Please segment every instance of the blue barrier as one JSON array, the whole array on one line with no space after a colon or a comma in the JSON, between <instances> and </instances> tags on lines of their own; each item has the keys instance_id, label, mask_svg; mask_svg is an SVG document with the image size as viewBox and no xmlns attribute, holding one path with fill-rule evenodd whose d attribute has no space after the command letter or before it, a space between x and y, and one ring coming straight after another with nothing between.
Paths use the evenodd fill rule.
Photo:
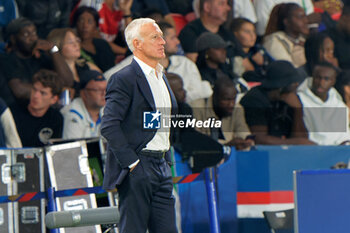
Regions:
<instances>
[{"instance_id":1,"label":"blue barrier","mask_svg":"<svg viewBox=\"0 0 350 233\"><path fill-rule=\"evenodd\" d=\"M205 176L205 180L207 195L207 199L209 208L210 226L210 233L220 233L219 219L217 209L217 196L215 184L216 169L214 168L206 168L204 171Z\"/></svg>"},{"instance_id":2,"label":"blue barrier","mask_svg":"<svg viewBox=\"0 0 350 233\"><path fill-rule=\"evenodd\" d=\"M349 232L349 225L350 214L349 210L350 204L350 170L320 170L318 171L301 171L295 173L296 209L295 208L296 218L296 227L299 233L326 233L331 232L344 233Z\"/></svg>"},{"instance_id":3,"label":"blue barrier","mask_svg":"<svg viewBox=\"0 0 350 233\"><path fill-rule=\"evenodd\" d=\"M233 151L230 159L218 169L217 189L218 197L218 214L222 233L270 233L269 229L266 223L262 217L262 210L271 210L275 208L294 206L293 191L293 170L328 169L336 163L341 161L347 163L350 159L350 147L346 146L257 146L257 150L245 152L237 152ZM179 193L181 201L182 225L183 233L209 232L210 230L204 183L192 183L179 186ZM190 170L188 164L181 161L181 155L175 154L178 174L189 174Z\"/></svg>"},{"instance_id":4,"label":"blue barrier","mask_svg":"<svg viewBox=\"0 0 350 233\"><path fill-rule=\"evenodd\" d=\"M178 186L179 194L181 202L182 227L183 233L210 232L210 219L208 213L208 209L209 207L207 202L206 187L204 182L197 182L195 183L183 184ZM234 148L231 152L231 158L217 169L217 183L216 181L217 189L216 188L217 196L217 210L220 226L220 232L230 232L235 233L237 232L236 195L236 180L235 173L235 162L236 158ZM182 161L180 154L175 153L176 169L177 173L186 175L192 173L187 163ZM226 178L230 176L230 180Z\"/></svg>"}]
</instances>

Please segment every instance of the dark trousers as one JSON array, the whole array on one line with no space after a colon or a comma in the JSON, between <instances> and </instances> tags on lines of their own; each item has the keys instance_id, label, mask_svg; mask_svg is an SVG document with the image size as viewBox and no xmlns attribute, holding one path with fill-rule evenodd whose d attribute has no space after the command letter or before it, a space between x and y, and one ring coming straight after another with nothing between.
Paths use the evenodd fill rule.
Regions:
<instances>
[{"instance_id":1,"label":"dark trousers","mask_svg":"<svg viewBox=\"0 0 350 233\"><path fill-rule=\"evenodd\" d=\"M119 209L121 216L119 224L119 233L145 233L148 228L149 233L177 233L175 218L175 207L174 209L175 200L172 194L173 186L172 182L171 169L163 157L162 159L141 155L139 155L140 161L139 163L118 188L119 196Z\"/></svg>"}]
</instances>

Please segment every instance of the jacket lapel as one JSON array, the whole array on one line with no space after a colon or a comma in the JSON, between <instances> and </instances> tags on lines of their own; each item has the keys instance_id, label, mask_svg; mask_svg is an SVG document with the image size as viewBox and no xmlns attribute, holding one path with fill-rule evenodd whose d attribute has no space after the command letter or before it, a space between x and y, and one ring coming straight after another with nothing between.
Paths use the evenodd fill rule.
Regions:
<instances>
[{"instance_id":1,"label":"jacket lapel","mask_svg":"<svg viewBox=\"0 0 350 233\"><path fill-rule=\"evenodd\" d=\"M145 76L140 67L134 59L131 64L134 68L138 77L136 79L139 86L141 92L151 107L153 111L156 111L155 103L153 97L150 87Z\"/></svg>"}]
</instances>

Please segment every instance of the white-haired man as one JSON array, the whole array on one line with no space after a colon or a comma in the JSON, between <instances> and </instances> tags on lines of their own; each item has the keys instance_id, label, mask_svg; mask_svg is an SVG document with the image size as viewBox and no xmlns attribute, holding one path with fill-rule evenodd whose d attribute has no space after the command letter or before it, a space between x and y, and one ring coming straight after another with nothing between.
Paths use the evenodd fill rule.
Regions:
<instances>
[{"instance_id":1,"label":"white-haired man","mask_svg":"<svg viewBox=\"0 0 350 233\"><path fill-rule=\"evenodd\" d=\"M108 81L106 96L106 105L102 119L101 134L106 138L108 143L106 167L104 182L104 188L109 190L117 187L119 195L119 208L121 216L118 230L122 233L144 233L147 229L153 233L176 233L174 204L175 200L172 194L172 181L170 164L170 154L169 129L150 126L160 126L160 115L175 114L172 110L176 108L176 101L164 75L159 61L165 57L163 33L153 19L141 18L132 21L125 30L125 35L128 46L135 56L132 63L113 75Z\"/></svg>"}]
</instances>

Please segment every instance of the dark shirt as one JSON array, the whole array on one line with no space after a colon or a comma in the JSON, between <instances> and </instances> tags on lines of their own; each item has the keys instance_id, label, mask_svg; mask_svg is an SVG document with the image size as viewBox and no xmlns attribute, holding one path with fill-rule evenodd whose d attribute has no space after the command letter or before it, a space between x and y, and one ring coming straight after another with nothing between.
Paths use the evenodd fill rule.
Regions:
<instances>
[{"instance_id":1,"label":"dark shirt","mask_svg":"<svg viewBox=\"0 0 350 233\"><path fill-rule=\"evenodd\" d=\"M31 115L27 108L18 105L14 105L10 107L10 109L13 115L17 128L18 133L22 142L23 147L39 147L43 146L47 144L49 139L62 137L63 123L63 118L61 114L58 110L51 108L50 107L43 117L35 117Z\"/></svg>"},{"instance_id":2,"label":"dark shirt","mask_svg":"<svg viewBox=\"0 0 350 233\"><path fill-rule=\"evenodd\" d=\"M56 28L69 27L69 18L71 10L72 5L72 1L68 0L30 0L32 1L24 0L16 0L18 7L20 15L29 19L36 25L39 37L42 38L46 38L46 37L50 31Z\"/></svg>"},{"instance_id":3,"label":"dark shirt","mask_svg":"<svg viewBox=\"0 0 350 233\"><path fill-rule=\"evenodd\" d=\"M83 62L76 63L75 66L76 69L79 77L81 77L81 73L87 70L91 70L90 69L86 61L81 61ZM74 79L73 88L75 90L75 94L74 97L79 97L80 95L80 82L79 82L75 80Z\"/></svg>"},{"instance_id":4,"label":"dark shirt","mask_svg":"<svg viewBox=\"0 0 350 233\"><path fill-rule=\"evenodd\" d=\"M196 19L196 20L189 22L181 31L179 35L179 39L185 53L193 53L197 52L196 43L197 38L203 33L208 31L203 25L200 19ZM233 34L222 26L221 25L217 34L221 36L222 37L224 41L229 42L234 46L236 40ZM229 48L228 51L228 57L232 56L233 51L231 52Z\"/></svg>"},{"instance_id":5,"label":"dark shirt","mask_svg":"<svg viewBox=\"0 0 350 233\"><path fill-rule=\"evenodd\" d=\"M241 99L240 103L244 108L246 121L249 127L254 126L268 126L268 135L279 137L284 136L288 138L291 135L293 122L293 109L289 105L282 101L270 101L267 94L266 90L259 86L253 88Z\"/></svg>"},{"instance_id":6,"label":"dark shirt","mask_svg":"<svg viewBox=\"0 0 350 233\"><path fill-rule=\"evenodd\" d=\"M229 75L226 71L228 69L224 69L225 65L221 70L220 68L216 69L211 68L205 65L198 67L199 70L202 78L202 80L206 80L210 83L211 87L214 87L216 80L220 78L228 78L233 79L233 75Z\"/></svg>"},{"instance_id":7,"label":"dark shirt","mask_svg":"<svg viewBox=\"0 0 350 233\"><path fill-rule=\"evenodd\" d=\"M189 13L193 12L192 5L192 1L190 0L166 0L167 3L170 11L172 13L177 13L183 15L185 15Z\"/></svg>"},{"instance_id":8,"label":"dark shirt","mask_svg":"<svg viewBox=\"0 0 350 233\"><path fill-rule=\"evenodd\" d=\"M335 50L334 52L335 56L338 60L340 68L345 69L350 69L350 35L347 35L340 31L335 28L331 28L328 33L334 42L335 46Z\"/></svg>"},{"instance_id":9,"label":"dark shirt","mask_svg":"<svg viewBox=\"0 0 350 233\"><path fill-rule=\"evenodd\" d=\"M187 142L182 141L182 136L186 133L192 133L194 129L190 127L186 128L175 127L177 128L173 128L171 136L171 142L174 146L174 147L177 151L181 152L182 148L182 145ZM179 103L178 101L178 112L175 118L173 119L176 121L185 121L188 119L192 119L193 114L191 106L186 103Z\"/></svg>"},{"instance_id":10,"label":"dark shirt","mask_svg":"<svg viewBox=\"0 0 350 233\"><path fill-rule=\"evenodd\" d=\"M14 103L15 101L15 99L7 83L7 81L5 77L6 76L2 74L3 68L0 67L0 98L1 98L8 104Z\"/></svg>"},{"instance_id":11,"label":"dark shirt","mask_svg":"<svg viewBox=\"0 0 350 233\"><path fill-rule=\"evenodd\" d=\"M165 0L134 0L131 8L131 12L133 12L137 16L141 16L142 12L146 9L157 9L161 11L163 15L166 15L170 13L167 3Z\"/></svg>"},{"instance_id":12,"label":"dark shirt","mask_svg":"<svg viewBox=\"0 0 350 233\"><path fill-rule=\"evenodd\" d=\"M112 50L109 44L105 40L96 38L94 39L93 40L93 45L95 46L96 54L93 54L83 49L82 49L85 54L92 58L93 62L94 63L104 72L115 65L115 55ZM90 60L87 57L86 60Z\"/></svg>"},{"instance_id":13,"label":"dark shirt","mask_svg":"<svg viewBox=\"0 0 350 233\"><path fill-rule=\"evenodd\" d=\"M16 78L20 80L25 83L31 83L32 78L35 73L41 69L48 69L53 70L53 63L51 58L46 53L42 52L40 58L35 58L34 56L27 58L21 58L17 56L15 52L11 52L11 53L0 58L1 70L3 74L5 80L0 81L6 83L6 85L0 87L1 92L0 96L4 98L8 106L12 105L16 99L9 87L7 85L9 81Z\"/></svg>"},{"instance_id":14,"label":"dark shirt","mask_svg":"<svg viewBox=\"0 0 350 233\"><path fill-rule=\"evenodd\" d=\"M268 54L266 50L262 45L258 44L250 48L250 50L246 53L243 49L242 45L237 41L235 44L234 53L234 55L240 57L244 58L248 58L254 67L254 72L259 76L265 75L266 73L267 66L273 61L273 58ZM263 57L264 61L262 65L259 65L254 61L252 57L259 52ZM246 80L249 81L262 81L258 79L259 80Z\"/></svg>"}]
</instances>

